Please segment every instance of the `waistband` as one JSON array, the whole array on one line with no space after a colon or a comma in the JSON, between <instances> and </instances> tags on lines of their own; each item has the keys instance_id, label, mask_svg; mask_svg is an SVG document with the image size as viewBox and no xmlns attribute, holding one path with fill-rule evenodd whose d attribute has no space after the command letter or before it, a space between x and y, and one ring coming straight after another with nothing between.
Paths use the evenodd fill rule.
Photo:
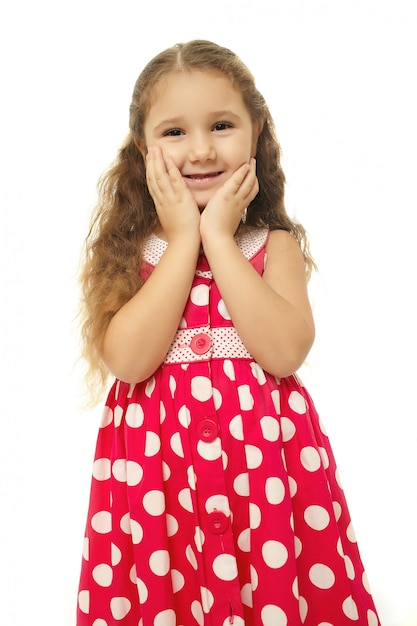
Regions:
<instances>
[{"instance_id":1,"label":"waistband","mask_svg":"<svg viewBox=\"0 0 417 626\"><path fill-rule=\"evenodd\" d=\"M196 328L184 329L179 329L176 334L169 350L164 360L164 363L185 363L199 361L205 361L213 359L233 358L240 359L251 359L253 358L244 345L234 327L224 327L212 328L208 326L201 326Z\"/></svg>"}]
</instances>

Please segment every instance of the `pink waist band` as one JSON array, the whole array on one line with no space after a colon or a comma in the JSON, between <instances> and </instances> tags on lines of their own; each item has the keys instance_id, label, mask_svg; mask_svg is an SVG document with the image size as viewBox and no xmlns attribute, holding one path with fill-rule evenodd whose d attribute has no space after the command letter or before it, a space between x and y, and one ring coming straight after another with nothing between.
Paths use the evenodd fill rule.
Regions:
<instances>
[{"instance_id":1,"label":"pink waist band","mask_svg":"<svg viewBox=\"0 0 417 626\"><path fill-rule=\"evenodd\" d=\"M210 328L208 325L195 328L178 330L169 350L164 360L164 363L182 363L224 358L251 359L253 358L250 353L246 349L234 327L226 327Z\"/></svg>"}]
</instances>

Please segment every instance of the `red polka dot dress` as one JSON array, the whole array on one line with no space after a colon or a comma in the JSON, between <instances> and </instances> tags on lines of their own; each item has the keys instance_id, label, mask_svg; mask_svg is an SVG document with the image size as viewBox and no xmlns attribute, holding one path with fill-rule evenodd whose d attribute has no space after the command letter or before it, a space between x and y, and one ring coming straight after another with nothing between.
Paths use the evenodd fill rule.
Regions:
<instances>
[{"instance_id":1,"label":"red polka dot dress","mask_svg":"<svg viewBox=\"0 0 417 626\"><path fill-rule=\"evenodd\" d=\"M370 592L329 442L308 393L295 375L279 380L262 369L249 354L237 334L204 256L200 256L182 322L164 362L150 378L133 386L116 379L107 399L97 443L78 597L77 626L379 626L379 622ZM243 254L259 273L263 273L268 230L247 230L236 239ZM145 270L149 275L168 245L152 235L144 248Z\"/></svg>"}]
</instances>

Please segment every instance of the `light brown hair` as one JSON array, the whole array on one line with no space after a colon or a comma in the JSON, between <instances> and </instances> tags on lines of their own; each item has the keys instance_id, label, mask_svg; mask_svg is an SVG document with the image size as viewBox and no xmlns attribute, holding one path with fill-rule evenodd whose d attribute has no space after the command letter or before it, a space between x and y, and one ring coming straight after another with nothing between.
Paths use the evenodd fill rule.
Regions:
<instances>
[{"instance_id":1,"label":"light brown hair","mask_svg":"<svg viewBox=\"0 0 417 626\"><path fill-rule=\"evenodd\" d=\"M264 99L257 89L252 74L237 55L228 49L208 41L195 40L182 44L178 44L160 53L146 65L135 84L130 107L129 132L112 166L101 177L98 184L98 201L85 244L81 277L82 295L81 310L83 353L89 367L86 378L91 397L96 401L103 390L108 373L100 357L103 339L111 318L141 287L140 267L144 240L159 224L153 201L147 188L144 158L137 145L144 146L144 123L149 110L153 88L168 74L173 72L206 71L224 74L240 92L253 123L263 127L258 140L256 157L259 192L248 208L246 224L250 226L285 230L291 233L299 243L304 256L307 275L311 273L314 263L310 254L305 229L287 215L284 202L285 177L281 167L281 152L271 115Z\"/></svg>"}]
</instances>

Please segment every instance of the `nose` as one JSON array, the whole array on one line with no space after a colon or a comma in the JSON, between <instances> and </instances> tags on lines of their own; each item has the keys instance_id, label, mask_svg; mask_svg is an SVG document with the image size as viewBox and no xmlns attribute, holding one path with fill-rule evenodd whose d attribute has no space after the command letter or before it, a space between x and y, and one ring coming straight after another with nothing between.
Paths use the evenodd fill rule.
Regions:
<instances>
[{"instance_id":1,"label":"nose","mask_svg":"<svg viewBox=\"0 0 417 626\"><path fill-rule=\"evenodd\" d=\"M200 132L195 134L190 138L189 151L189 158L191 162L213 160L215 157L215 150L212 139L211 134L207 133Z\"/></svg>"}]
</instances>

